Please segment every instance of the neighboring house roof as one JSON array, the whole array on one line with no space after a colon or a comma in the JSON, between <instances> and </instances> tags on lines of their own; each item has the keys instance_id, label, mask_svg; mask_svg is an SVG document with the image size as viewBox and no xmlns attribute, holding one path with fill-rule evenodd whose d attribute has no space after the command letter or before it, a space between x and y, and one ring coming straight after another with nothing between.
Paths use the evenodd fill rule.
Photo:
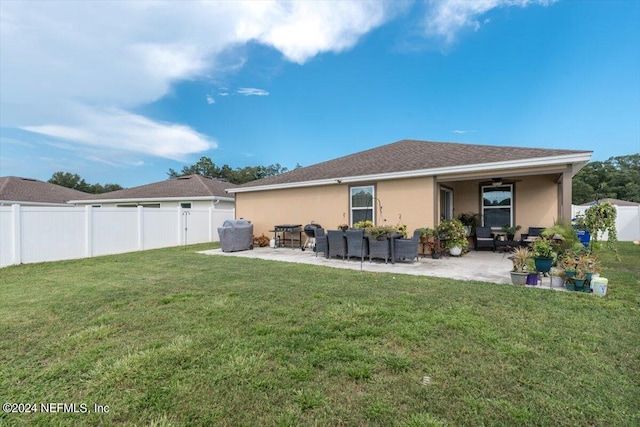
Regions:
<instances>
[{"instance_id":1,"label":"neighboring house roof","mask_svg":"<svg viewBox=\"0 0 640 427\"><path fill-rule=\"evenodd\" d=\"M21 204L44 205L65 205L69 200L86 198L91 196L90 194L58 185L42 181L35 179L11 176L0 177L0 204Z\"/></svg>"},{"instance_id":2,"label":"neighboring house roof","mask_svg":"<svg viewBox=\"0 0 640 427\"><path fill-rule=\"evenodd\" d=\"M296 169L286 173L250 182L228 191L232 193L299 186L328 184L332 181L349 182L361 181L367 179L387 179L489 170L566 164L574 163L574 174L590 160L592 151L514 147L410 140L404 140L306 167Z\"/></svg>"},{"instance_id":3,"label":"neighboring house roof","mask_svg":"<svg viewBox=\"0 0 640 427\"><path fill-rule=\"evenodd\" d=\"M604 199L599 199L598 202L608 202L616 206L639 206L640 204L640 203L610 198L602 198ZM591 202L584 203L578 206L591 206L597 203L595 202L597 201L589 201Z\"/></svg>"},{"instance_id":4,"label":"neighboring house roof","mask_svg":"<svg viewBox=\"0 0 640 427\"><path fill-rule=\"evenodd\" d=\"M90 202L150 201L173 200L234 200L225 191L226 188L233 188L237 185L211 178L198 175L189 175L135 187L96 195L88 199L82 200L83 203Z\"/></svg>"}]
</instances>

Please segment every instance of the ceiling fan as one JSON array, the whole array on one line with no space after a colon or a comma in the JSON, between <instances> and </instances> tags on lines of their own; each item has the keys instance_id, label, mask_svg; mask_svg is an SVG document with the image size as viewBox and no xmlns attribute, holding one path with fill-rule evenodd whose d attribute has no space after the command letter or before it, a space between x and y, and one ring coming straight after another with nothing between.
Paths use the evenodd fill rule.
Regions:
<instances>
[{"instance_id":1,"label":"ceiling fan","mask_svg":"<svg viewBox=\"0 0 640 427\"><path fill-rule=\"evenodd\" d=\"M494 177L496 178L491 178L491 181L488 181L481 184L487 185L491 185L493 187L498 187L507 184L514 184L512 183L523 181L520 179L505 179L498 177Z\"/></svg>"}]
</instances>

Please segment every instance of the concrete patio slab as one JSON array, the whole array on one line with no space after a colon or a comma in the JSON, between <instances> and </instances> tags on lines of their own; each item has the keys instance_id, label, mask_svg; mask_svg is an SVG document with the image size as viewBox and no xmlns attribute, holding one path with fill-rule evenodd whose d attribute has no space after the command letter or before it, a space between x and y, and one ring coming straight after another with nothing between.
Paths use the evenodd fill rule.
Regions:
<instances>
[{"instance_id":1,"label":"concrete patio slab","mask_svg":"<svg viewBox=\"0 0 640 427\"><path fill-rule=\"evenodd\" d=\"M473 280L497 283L511 284L510 273L512 264L508 253L497 253L486 251L471 251L461 257L445 256L439 259L433 259L429 257L421 258L416 262L407 262L403 261L392 264L377 260L370 262L366 260L362 263L357 259L344 260L337 258L327 259L320 254L316 257L314 252L308 249L304 251L299 249L279 248L275 249L267 247L244 251L234 252L224 252L220 249L216 249L199 252L207 255L230 256L306 264L371 272L392 273L439 277L461 280ZM543 278L541 283L538 287L550 288L550 278Z\"/></svg>"}]
</instances>

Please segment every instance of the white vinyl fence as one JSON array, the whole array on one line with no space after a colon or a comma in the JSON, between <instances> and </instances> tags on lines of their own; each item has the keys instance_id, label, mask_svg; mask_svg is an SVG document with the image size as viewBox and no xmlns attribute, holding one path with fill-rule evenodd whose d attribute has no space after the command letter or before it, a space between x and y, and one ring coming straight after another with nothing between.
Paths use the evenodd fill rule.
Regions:
<instances>
[{"instance_id":1,"label":"white vinyl fence","mask_svg":"<svg viewBox=\"0 0 640 427\"><path fill-rule=\"evenodd\" d=\"M225 220L234 218L235 213L233 209L213 209L152 208L56 207L23 207L19 205L0 206L0 267L15 264L64 260L190 244L219 241L217 229Z\"/></svg>"},{"instance_id":2,"label":"white vinyl fence","mask_svg":"<svg viewBox=\"0 0 640 427\"><path fill-rule=\"evenodd\" d=\"M617 237L619 241L631 241L640 240L640 206L615 206L617 211L616 224ZM572 205L572 218L575 218L579 214L583 214L590 206L580 206ZM608 233L603 233L603 235L599 236L599 240L606 240L608 236Z\"/></svg>"}]
</instances>

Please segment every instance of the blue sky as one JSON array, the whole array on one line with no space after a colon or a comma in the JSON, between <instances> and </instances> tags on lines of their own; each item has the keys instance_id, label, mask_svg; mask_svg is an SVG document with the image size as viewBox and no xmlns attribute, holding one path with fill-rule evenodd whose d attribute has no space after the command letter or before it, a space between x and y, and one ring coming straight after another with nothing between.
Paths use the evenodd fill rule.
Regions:
<instances>
[{"instance_id":1,"label":"blue sky","mask_svg":"<svg viewBox=\"0 0 640 427\"><path fill-rule=\"evenodd\" d=\"M165 179L169 167L178 170L206 155L218 165L241 167L278 163L289 168L316 163L406 138L499 145L593 150L593 160L640 153L640 1L550 1L523 0L344 2L21 2L4 0L0 4L0 176L13 175L48 180L55 171L77 173L89 183L117 183L127 188Z\"/></svg>"}]
</instances>

